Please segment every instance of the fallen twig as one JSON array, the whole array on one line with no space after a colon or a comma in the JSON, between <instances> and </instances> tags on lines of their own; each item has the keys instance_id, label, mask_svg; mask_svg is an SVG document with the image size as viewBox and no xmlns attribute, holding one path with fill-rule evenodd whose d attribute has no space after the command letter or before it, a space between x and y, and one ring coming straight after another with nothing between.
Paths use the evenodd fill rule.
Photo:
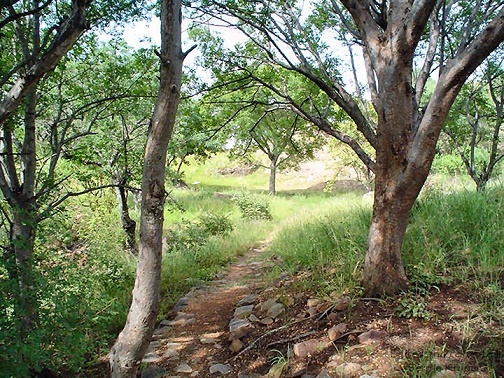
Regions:
<instances>
[{"instance_id":1,"label":"fallen twig","mask_svg":"<svg viewBox=\"0 0 504 378\"><path fill-rule=\"evenodd\" d=\"M336 305L331 305L330 307L325 310L321 312L321 314L318 318L317 320L319 321L325 316L327 316L327 313L331 311L335 306Z\"/></svg>"},{"instance_id":2,"label":"fallen twig","mask_svg":"<svg viewBox=\"0 0 504 378\"><path fill-rule=\"evenodd\" d=\"M321 314L322 313L317 313L312 316L305 318L292 322L271 330L262 335L256 339L250 344L245 348L238 353L233 359L234 362L239 356L240 356L246 352L251 349L260 341L270 335L284 329L288 328L293 325L303 322L307 320L313 319Z\"/></svg>"},{"instance_id":3,"label":"fallen twig","mask_svg":"<svg viewBox=\"0 0 504 378\"><path fill-rule=\"evenodd\" d=\"M381 303L379 304L383 304L385 301L383 299L370 297L365 297L367 298L359 298L360 301L375 301Z\"/></svg>"},{"instance_id":4,"label":"fallen twig","mask_svg":"<svg viewBox=\"0 0 504 378\"><path fill-rule=\"evenodd\" d=\"M233 359L234 362L239 356L240 356L250 349L261 340L266 337L283 329L288 328L288 327L293 324L286 324L286 325L273 329L269 331L262 335L237 354Z\"/></svg>"},{"instance_id":5,"label":"fallen twig","mask_svg":"<svg viewBox=\"0 0 504 378\"><path fill-rule=\"evenodd\" d=\"M300 339L311 335L316 333L316 331L311 331L307 332L292 338L279 340L268 344L267 343L266 347L270 347L276 345L288 343L294 341L296 341Z\"/></svg>"}]
</instances>

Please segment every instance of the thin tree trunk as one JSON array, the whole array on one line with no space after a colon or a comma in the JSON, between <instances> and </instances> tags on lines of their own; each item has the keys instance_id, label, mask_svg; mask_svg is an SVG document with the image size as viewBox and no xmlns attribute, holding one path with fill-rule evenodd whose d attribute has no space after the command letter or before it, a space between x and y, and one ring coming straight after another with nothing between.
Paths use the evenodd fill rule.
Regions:
<instances>
[{"instance_id":1,"label":"thin tree trunk","mask_svg":"<svg viewBox=\"0 0 504 378\"><path fill-rule=\"evenodd\" d=\"M271 195L275 195L276 193L276 182L277 164L278 158L274 158L270 160L270 165L269 186L269 194Z\"/></svg>"},{"instance_id":2,"label":"thin tree trunk","mask_svg":"<svg viewBox=\"0 0 504 378\"><path fill-rule=\"evenodd\" d=\"M22 338L27 337L33 328L38 317L38 310L33 273L32 258L37 225L37 203L34 195L35 189L36 161L36 126L35 122L37 102L37 86L29 90L25 99L24 134L21 157L21 173L22 183L18 189L14 190L10 205L13 213L10 234L10 241L11 249L15 255L18 271L20 314L22 321Z\"/></svg>"},{"instance_id":3,"label":"thin tree trunk","mask_svg":"<svg viewBox=\"0 0 504 378\"><path fill-rule=\"evenodd\" d=\"M159 308L162 253L162 232L165 195L164 183L167 146L172 133L179 101L183 61L185 56L181 49L181 1L162 0L161 5L161 22L160 85L158 96L151 121L144 159L144 169L142 183L142 202L140 226L140 239L137 271L132 302L125 326L115 343L110 353L111 377L116 378L135 377L140 363L147 349L153 333Z\"/></svg>"},{"instance_id":4,"label":"thin tree trunk","mask_svg":"<svg viewBox=\"0 0 504 378\"><path fill-rule=\"evenodd\" d=\"M36 218L35 205L33 199L29 199L21 202L13 209L12 223L10 229L10 251L14 254L16 262L16 271L15 275L18 282L17 308L16 315L20 317L22 326L21 331L21 336L23 339L29 336L38 318L38 310L37 301L35 293L36 290L33 275L33 268L32 259L36 229Z\"/></svg>"},{"instance_id":5,"label":"thin tree trunk","mask_svg":"<svg viewBox=\"0 0 504 378\"><path fill-rule=\"evenodd\" d=\"M136 256L138 253L138 246L136 240L136 223L130 216L129 211L129 207L127 197L127 192L124 186L124 182L116 183L115 190L118 203L121 220L122 227L126 234L126 247L128 248L129 252Z\"/></svg>"}]
</instances>

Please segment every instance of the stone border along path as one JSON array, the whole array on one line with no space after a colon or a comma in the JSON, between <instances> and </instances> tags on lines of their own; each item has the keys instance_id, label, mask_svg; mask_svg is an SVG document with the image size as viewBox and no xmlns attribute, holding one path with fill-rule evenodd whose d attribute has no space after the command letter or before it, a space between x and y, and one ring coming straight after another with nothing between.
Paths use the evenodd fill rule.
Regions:
<instances>
[{"instance_id":1,"label":"stone border along path","mask_svg":"<svg viewBox=\"0 0 504 378\"><path fill-rule=\"evenodd\" d=\"M263 315L261 319L251 313L257 300L255 293L265 290L261 270L274 264L260 259L272 240L262 241L259 247L250 249L248 253L237 260L221 278L217 279L202 287L194 288L185 296L180 299L166 319L162 321L154 332L152 340L142 363L147 366L142 371L141 378L180 377L202 377L226 375L233 377L250 378L254 377L239 372L240 366L233 366L233 358L229 358L230 353L223 348L230 348L234 355L245 347L240 339L247 334L253 323L271 324L277 316L284 312L283 305L273 300L264 302L261 307ZM229 361L218 361L219 356L226 355Z\"/></svg>"}]
</instances>

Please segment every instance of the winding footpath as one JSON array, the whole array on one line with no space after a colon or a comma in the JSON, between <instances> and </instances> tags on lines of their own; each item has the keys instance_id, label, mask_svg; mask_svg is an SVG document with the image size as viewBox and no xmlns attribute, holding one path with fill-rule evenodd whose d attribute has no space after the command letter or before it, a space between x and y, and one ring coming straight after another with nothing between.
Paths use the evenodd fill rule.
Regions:
<instances>
[{"instance_id":1,"label":"winding footpath","mask_svg":"<svg viewBox=\"0 0 504 378\"><path fill-rule=\"evenodd\" d=\"M250 308L255 300L257 294L265 289L262 273L266 266L263 256L270 242L265 240L259 247L250 250L233 264L222 277L215 280L202 287L194 288L185 296L180 299L174 308L156 330L143 362L147 366L142 373L142 378L171 377L200 377L226 375L245 378L250 376L240 372L240 367L233 363L233 358L242 346L232 340L233 332L230 332L230 321L234 319L234 314L237 308L244 307ZM242 326L238 325L239 332L243 332L247 321L242 318Z\"/></svg>"}]
</instances>

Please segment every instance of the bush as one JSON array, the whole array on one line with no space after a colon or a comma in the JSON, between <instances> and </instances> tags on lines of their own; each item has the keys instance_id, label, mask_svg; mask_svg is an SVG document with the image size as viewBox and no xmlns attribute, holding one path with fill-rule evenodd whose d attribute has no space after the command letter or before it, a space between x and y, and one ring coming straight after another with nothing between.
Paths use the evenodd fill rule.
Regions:
<instances>
[{"instance_id":1,"label":"bush","mask_svg":"<svg viewBox=\"0 0 504 378\"><path fill-rule=\"evenodd\" d=\"M442 155L437 155L434 160L432 166L432 173L438 173L447 175L451 175L462 174L464 170L464 167L461 159L458 154L444 154Z\"/></svg>"},{"instance_id":2,"label":"bush","mask_svg":"<svg viewBox=\"0 0 504 378\"><path fill-rule=\"evenodd\" d=\"M243 218L249 220L272 220L272 216L270 210L269 202L261 198L255 196L243 194L235 197L236 202Z\"/></svg>"},{"instance_id":3,"label":"bush","mask_svg":"<svg viewBox=\"0 0 504 378\"><path fill-rule=\"evenodd\" d=\"M203 230L208 234L214 236L218 235L220 236L224 236L228 235L232 232L234 228L233 224L229 218L225 215L221 214L209 213L209 212L201 215L199 219L199 223Z\"/></svg>"},{"instance_id":4,"label":"bush","mask_svg":"<svg viewBox=\"0 0 504 378\"><path fill-rule=\"evenodd\" d=\"M173 228L169 230L166 237L167 241L166 252L170 253L179 252L190 252L194 253L207 243L212 236L224 236L228 235L232 232L234 227L232 222L226 215L210 213L203 213L198 219L190 222L185 221L178 224Z\"/></svg>"}]
</instances>

